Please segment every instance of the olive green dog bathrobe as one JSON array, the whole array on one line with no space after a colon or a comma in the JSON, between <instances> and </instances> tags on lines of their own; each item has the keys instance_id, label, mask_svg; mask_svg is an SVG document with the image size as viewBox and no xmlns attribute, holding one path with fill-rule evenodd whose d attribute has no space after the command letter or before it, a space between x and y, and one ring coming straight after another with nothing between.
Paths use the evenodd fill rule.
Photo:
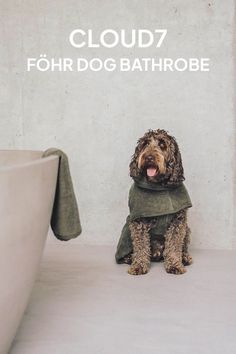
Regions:
<instances>
[{"instance_id":1,"label":"olive green dog bathrobe","mask_svg":"<svg viewBox=\"0 0 236 354\"><path fill-rule=\"evenodd\" d=\"M129 227L129 223L141 217L147 218L158 217L157 222L150 232L151 238L154 238L158 235L164 235L176 213L183 209L191 207L192 205L191 201L186 188L182 182L176 186L163 186L159 184L149 182L144 178L140 180L136 180L131 187L129 194L129 207L130 213L122 230L115 257L117 263L122 263L123 258L132 252L132 242Z\"/></svg>"}]
</instances>

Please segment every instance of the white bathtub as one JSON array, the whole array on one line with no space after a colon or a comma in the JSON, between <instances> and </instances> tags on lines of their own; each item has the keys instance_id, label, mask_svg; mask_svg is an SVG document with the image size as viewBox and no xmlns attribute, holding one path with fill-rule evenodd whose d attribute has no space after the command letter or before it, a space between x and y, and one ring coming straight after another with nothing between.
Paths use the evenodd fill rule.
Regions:
<instances>
[{"instance_id":1,"label":"white bathtub","mask_svg":"<svg viewBox=\"0 0 236 354\"><path fill-rule=\"evenodd\" d=\"M55 191L58 167L58 157L54 156L45 158L41 158L43 152L37 151L0 151L0 354L7 354L27 304L32 289L44 246L48 231L52 209Z\"/></svg>"}]
</instances>

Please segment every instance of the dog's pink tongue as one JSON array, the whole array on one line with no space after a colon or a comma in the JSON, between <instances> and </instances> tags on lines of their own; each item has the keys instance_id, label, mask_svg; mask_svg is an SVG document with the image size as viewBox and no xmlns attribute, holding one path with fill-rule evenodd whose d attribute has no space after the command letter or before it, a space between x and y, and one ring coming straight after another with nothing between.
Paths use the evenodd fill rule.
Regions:
<instances>
[{"instance_id":1,"label":"dog's pink tongue","mask_svg":"<svg viewBox=\"0 0 236 354\"><path fill-rule=\"evenodd\" d=\"M156 169L154 168L148 168L147 171L147 175L150 177L154 177L156 173Z\"/></svg>"}]
</instances>

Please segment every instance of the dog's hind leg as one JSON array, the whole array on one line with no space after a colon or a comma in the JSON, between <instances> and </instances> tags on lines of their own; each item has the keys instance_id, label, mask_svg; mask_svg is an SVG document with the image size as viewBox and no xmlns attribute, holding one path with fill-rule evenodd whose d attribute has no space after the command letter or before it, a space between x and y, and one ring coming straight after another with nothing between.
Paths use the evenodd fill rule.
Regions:
<instances>
[{"instance_id":1,"label":"dog's hind leg","mask_svg":"<svg viewBox=\"0 0 236 354\"><path fill-rule=\"evenodd\" d=\"M151 239L151 261L154 262L158 262L163 260L164 242L165 242L164 238L165 237L160 235L159 238Z\"/></svg>"},{"instance_id":2,"label":"dog's hind leg","mask_svg":"<svg viewBox=\"0 0 236 354\"><path fill-rule=\"evenodd\" d=\"M133 246L132 263L128 271L129 274L136 275L146 274L149 270L150 266L150 256L151 252L150 239L150 233L149 235L150 226L140 221L132 221L129 226L131 233L132 244Z\"/></svg>"},{"instance_id":3,"label":"dog's hind leg","mask_svg":"<svg viewBox=\"0 0 236 354\"><path fill-rule=\"evenodd\" d=\"M165 235L165 241L164 260L164 264L165 268L168 273L178 274L182 274L186 272L185 268L182 262L182 255L185 235L186 233L186 210L182 210L177 213L174 219L171 223Z\"/></svg>"},{"instance_id":4,"label":"dog's hind leg","mask_svg":"<svg viewBox=\"0 0 236 354\"><path fill-rule=\"evenodd\" d=\"M183 252L182 259L183 263L185 266L190 265L193 263L193 260L188 251L188 247L190 242L190 239L191 231L188 225L186 223L186 231L183 246Z\"/></svg>"}]
</instances>

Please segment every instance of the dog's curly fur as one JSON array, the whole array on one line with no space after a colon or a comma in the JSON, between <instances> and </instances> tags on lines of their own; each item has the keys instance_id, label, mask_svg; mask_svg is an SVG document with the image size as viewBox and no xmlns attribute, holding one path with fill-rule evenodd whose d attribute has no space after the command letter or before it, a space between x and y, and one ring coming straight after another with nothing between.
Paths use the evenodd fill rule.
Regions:
<instances>
[{"instance_id":1,"label":"dog's curly fur","mask_svg":"<svg viewBox=\"0 0 236 354\"><path fill-rule=\"evenodd\" d=\"M137 219L129 224L133 248L133 252L124 259L124 263L131 264L128 272L133 275L144 274L148 272L150 267L151 261L157 261L164 260L164 265L167 272L174 274L182 274L186 272L185 266L192 264L192 258L188 252L188 247L190 240L190 229L187 224L187 208L177 212L168 228L165 235L155 240L151 240L150 233L150 229L158 222L158 218L143 218ZM143 137L139 139L133 156L130 165L130 176L136 180L143 176L153 183L158 183L165 186L176 186L184 180L184 173L181 155L175 138L171 136L164 130L149 130ZM155 172L148 175L148 168Z\"/></svg>"}]
</instances>

